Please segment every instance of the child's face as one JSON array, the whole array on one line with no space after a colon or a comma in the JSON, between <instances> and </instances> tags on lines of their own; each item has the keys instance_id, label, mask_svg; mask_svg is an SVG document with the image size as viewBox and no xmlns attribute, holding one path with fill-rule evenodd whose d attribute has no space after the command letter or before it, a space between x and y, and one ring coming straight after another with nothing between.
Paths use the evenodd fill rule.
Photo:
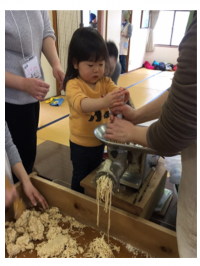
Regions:
<instances>
[{"instance_id":1,"label":"child's face","mask_svg":"<svg viewBox=\"0 0 200 266\"><path fill-rule=\"evenodd\" d=\"M105 61L104 60L102 61L96 61L98 62L90 61L83 61L78 64L74 63L74 68L77 69L78 69L79 75L84 81L90 84L95 84L98 80L102 78L104 74Z\"/></svg>"}]
</instances>

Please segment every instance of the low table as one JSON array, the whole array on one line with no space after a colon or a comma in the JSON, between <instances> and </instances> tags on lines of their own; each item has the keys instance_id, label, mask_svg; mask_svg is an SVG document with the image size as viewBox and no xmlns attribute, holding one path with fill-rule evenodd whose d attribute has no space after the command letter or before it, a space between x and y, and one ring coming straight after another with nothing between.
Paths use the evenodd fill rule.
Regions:
<instances>
[{"instance_id":1,"label":"low table","mask_svg":"<svg viewBox=\"0 0 200 266\"><path fill-rule=\"evenodd\" d=\"M36 160L34 166L33 171L37 172L38 176L42 177L53 182L64 186L70 188L71 186L72 173L73 169L72 164L70 158L70 147L47 140L37 146L37 153ZM166 182L165 187L172 190L173 197L165 216L162 217L154 213L152 215L149 220L172 230L176 232L176 225L177 203L177 199L175 195L173 185L169 182L169 178L166 178ZM163 162L164 164L164 159Z\"/></svg>"}]
</instances>

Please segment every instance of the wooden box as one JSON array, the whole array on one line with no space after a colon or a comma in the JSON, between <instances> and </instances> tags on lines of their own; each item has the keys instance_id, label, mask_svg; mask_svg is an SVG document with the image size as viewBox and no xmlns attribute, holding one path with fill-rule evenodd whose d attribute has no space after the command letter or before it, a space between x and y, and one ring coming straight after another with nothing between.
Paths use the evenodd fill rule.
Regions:
<instances>
[{"instance_id":1,"label":"wooden box","mask_svg":"<svg viewBox=\"0 0 200 266\"><path fill-rule=\"evenodd\" d=\"M114 237L120 240L152 255L156 257L163 257L167 258L172 257L179 257L178 253L176 233L146 220L142 218L116 208L112 206L110 215L111 221L110 236ZM107 213L104 212L104 206L100 204L100 226L96 227L97 209L96 200L69 189L36 176L31 176L31 182L46 199L49 205L58 207L62 214L73 216L77 220L86 225L94 228L100 231L107 232ZM24 200L26 204L28 201L19 182L17 185L17 191ZM5 215L6 221L9 221L14 215L11 207Z\"/></svg>"}]
</instances>

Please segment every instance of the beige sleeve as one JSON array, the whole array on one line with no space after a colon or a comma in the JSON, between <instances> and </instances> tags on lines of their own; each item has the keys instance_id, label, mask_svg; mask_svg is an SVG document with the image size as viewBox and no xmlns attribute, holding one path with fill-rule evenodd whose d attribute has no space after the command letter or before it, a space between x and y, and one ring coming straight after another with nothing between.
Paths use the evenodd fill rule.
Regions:
<instances>
[{"instance_id":1,"label":"beige sleeve","mask_svg":"<svg viewBox=\"0 0 200 266\"><path fill-rule=\"evenodd\" d=\"M193 141L197 139L197 18L195 17L188 31L182 41L179 47L179 55L177 69L173 79L168 98L165 102L162 109L162 113L159 120L150 126L147 133L147 142L150 147L156 150L164 152L178 152L184 149Z\"/></svg>"}]
</instances>

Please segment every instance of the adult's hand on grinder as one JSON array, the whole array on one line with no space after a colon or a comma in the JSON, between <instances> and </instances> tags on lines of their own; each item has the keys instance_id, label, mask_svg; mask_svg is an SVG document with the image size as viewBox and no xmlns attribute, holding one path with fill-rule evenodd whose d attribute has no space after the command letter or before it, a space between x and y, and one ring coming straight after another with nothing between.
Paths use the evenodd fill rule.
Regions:
<instances>
[{"instance_id":1,"label":"adult's hand on grinder","mask_svg":"<svg viewBox=\"0 0 200 266\"><path fill-rule=\"evenodd\" d=\"M23 91L27 92L28 93L39 101L41 101L45 99L45 97L49 90L50 85L39 79L35 78L24 78L23 81Z\"/></svg>"},{"instance_id":2,"label":"adult's hand on grinder","mask_svg":"<svg viewBox=\"0 0 200 266\"><path fill-rule=\"evenodd\" d=\"M107 123L107 128L105 132L104 138L112 140L117 141L124 143L132 141L131 140L131 136L133 135L134 131L134 125L128 121L123 119L119 119L119 118L115 116L112 122L113 123Z\"/></svg>"},{"instance_id":3,"label":"adult's hand on grinder","mask_svg":"<svg viewBox=\"0 0 200 266\"><path fill-rule=\"evenodd\" d=\"M110 121L112 122L114 121L114 117L120 113L122 113L122 114L126 120L127 120L133 124L136 124L137 114L137 110L132 108L131 106L124 104L124 105L111 108L111 110Z\"/></svg>"},{"instance_id":4,"label":"adult's hand on grinder","mask_svg":"<svg viewBox=\"0 0 200 266\"><path fill-rule=\"evenodd\" d=\"M9 189L6 188L5 191L5 208L9 207L18 197L18 194L14 185Z\"/></svg>"},{"instance_id":5,"label":"adult's hand on grinder","mask_svg":"<svg viewBox=\"0 0 200 266\"><path fill-rule=\"evenodd\" d=\"M147 135L148 127L135 126L130 122L124 119L120 119L117 117L115 115L112 123L107 123L107 128L105 132L104 138L125 143L130 142L135 143L141 145L145 147L149 147L147 141Z\"/></svg>"}]
</instances>

